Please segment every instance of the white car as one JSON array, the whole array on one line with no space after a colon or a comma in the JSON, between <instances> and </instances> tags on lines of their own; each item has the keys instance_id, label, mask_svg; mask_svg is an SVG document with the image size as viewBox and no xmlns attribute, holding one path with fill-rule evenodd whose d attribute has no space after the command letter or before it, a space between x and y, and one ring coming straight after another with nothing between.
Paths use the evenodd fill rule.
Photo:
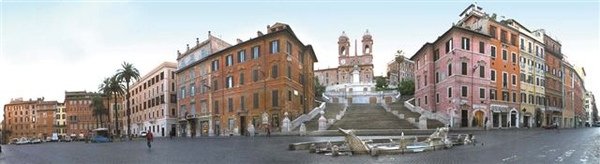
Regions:
<instances>
[{"instance_id":1,"label":"white car","mask_svg":"<svg viewBox=\"0 0 600 164\"><path fill-rule=\"evenodd\" d=\"M16 143L18 145L28 144L31 143L30 140L24 137L20 138Z\"/></svg>"},{"instance_id":2,"label":"white car","mask_svg":"<svg viewBox=\"0 0 600 164\"><path fill-rule=\"evenodd\" d=\"M36 138L32 140L31 141L32 144L37 144L42 143L42 140L38 138Z\"/></svg>"},{"instance_id":3,"label":"white car","mask_svg":"<svg viewBox=\"0 0 600 164\"><path fill-rule=\"evenodd\" d=\"M146 137L147 133L148 132L143 131L140 133L140 137Z\"/></svg>"}]
</instances>

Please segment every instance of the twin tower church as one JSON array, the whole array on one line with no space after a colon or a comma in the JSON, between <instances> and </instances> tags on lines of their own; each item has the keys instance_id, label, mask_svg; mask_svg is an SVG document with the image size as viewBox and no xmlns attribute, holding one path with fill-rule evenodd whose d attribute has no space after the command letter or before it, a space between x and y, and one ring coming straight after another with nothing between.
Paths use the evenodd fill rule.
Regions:
<instances>
[{"instance_id":1,"label":"twin tower church","mask_svg":"<svg viewBox=\"0 0 600 164\"><path fill-rule=\"evenodd\" d=\"M350 52L351 46L351 41L344 31L338 39L338 62L339 66L336 68L332 68L315 70L315 75L318 79L320 84L324 86L334 86L339 85L350 90L360 91L369 91L374 90L373 66L372 62L373 60L372 52L373 44L373 40L371 35L368 30L362 35L361 46L362 53L359 54L357 39L354 42L354 53L352 56ZM360 88L353 88L358 87Z\"/></svg>"}]
</instances>

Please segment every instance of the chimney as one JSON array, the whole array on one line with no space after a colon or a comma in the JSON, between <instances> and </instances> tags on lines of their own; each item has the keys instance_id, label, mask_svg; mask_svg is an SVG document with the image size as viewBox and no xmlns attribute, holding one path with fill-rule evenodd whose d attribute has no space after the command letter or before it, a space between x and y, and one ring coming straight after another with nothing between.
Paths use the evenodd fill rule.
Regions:
<instances>
[{"instance_id":1,"label":"chimney","mask_svg":"<svg viewBox=\"0 0 600 164\"><path fill-rule=\"evenodd\" d=\"M180 51L178 49L177 52L178 56L181 55Z\"/></svg>"},{"instance_id":2,"label":"chimney","mask_svg":"<svg viewBox=\"0 0 600 164\"><path fill-rule=\"evenodd\" d=\"M257 31L257 36L259 37L264 35L261 31Z\"/></svg>"},{"instance_id":3,"label":"chimney","mask_svg":"<svg viewBox=\"0 0 600 164\"><path fill-rule=\"evenodd\" d=\"M187 45L187 51L186 52L190 50L189 44L185 44Z\"/></svg>"},{"instance_id":4,"label":"chimney","mask_svg":"<svg viewBox=\"0 0 600 164\"><path fill-rule=\"evenodd\" d=\"M198 46L199 44L199 38L196 38L196 42Z\"/></svg>"},{"instance_id":5,"label":"chimney","mask_svg":"<svg viewBox=\"0 0 600 164\"><path fill-rule=\"evenodd\" d=\"M209 37L212 36L211 33L211 31L208 31L208 35Z\"/></svg>"},{"instance_id":6,"label":"chimney","mask_svg":"<svg viewBox=\"0 0 600 164\"><path fill-rule=\"evenodd\" d=\"M243 42L242 41L242 40L238 38L239 39L236 39L238 44Z\"/></svg>"}]
</instances>

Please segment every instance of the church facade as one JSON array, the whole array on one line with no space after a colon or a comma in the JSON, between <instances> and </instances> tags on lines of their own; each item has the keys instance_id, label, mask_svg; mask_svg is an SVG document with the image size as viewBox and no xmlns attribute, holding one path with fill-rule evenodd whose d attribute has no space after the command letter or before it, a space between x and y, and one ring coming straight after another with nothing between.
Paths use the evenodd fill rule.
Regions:
<instances>
[{"instance_id":1,"label":"church facade","mask_svg":"<svg viewBox=\"0 0 600 164\"><path fill-rule=\"evenodd\" d=\"M373 58L372 54L373 42L372 36L369 34L368 29L362 37L361 43L362 43L361 47L362 53L359 55L357 40L355 40L354 55L351 55L350 51L351 47L351 41L344 31L338 40L338 62L339 66L336 68L332 68L315 70L315 76L319 79L319 83L324 86L332 86L342 84L369 84L373 83L373 66L372 62Z\"/></svg>"}]
</instances>

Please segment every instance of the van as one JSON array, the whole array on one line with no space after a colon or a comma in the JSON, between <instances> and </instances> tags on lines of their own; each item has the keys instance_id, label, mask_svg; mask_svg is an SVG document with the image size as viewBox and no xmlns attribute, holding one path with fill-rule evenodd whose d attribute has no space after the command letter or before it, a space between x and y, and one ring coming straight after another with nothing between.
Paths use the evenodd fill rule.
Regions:
<instances>
[{"instance_id":1,"label":"van","mask_svg":"<svg viewBox=\"0 0 600 164\"><path fill-rule=\"evenodd\" d=\"M50 141L51 142L57 142L59 140L58 135L57 133L52 133L52 135Z\"/></svg>"}]
</instances>

